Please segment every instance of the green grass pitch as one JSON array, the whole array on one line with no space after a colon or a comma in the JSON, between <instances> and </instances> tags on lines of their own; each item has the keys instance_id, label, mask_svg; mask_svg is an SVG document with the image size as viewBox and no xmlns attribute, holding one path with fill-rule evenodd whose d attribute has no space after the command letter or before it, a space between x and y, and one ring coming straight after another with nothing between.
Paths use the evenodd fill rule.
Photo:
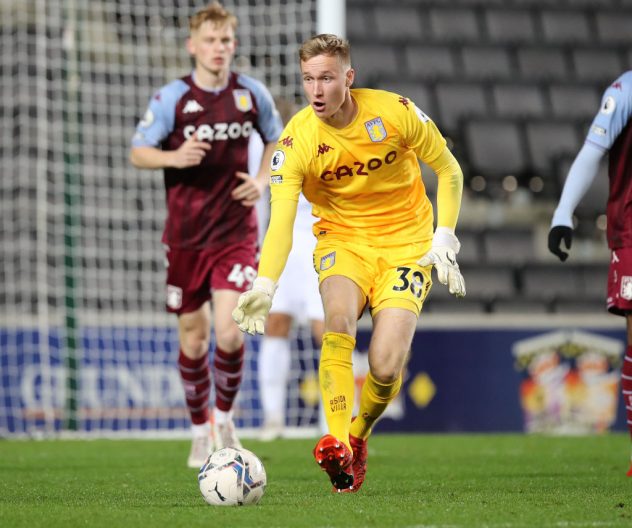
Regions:
<instances>
[{"instance_id":1,"label":"green grass pitch","mask_svg":"<svg viewBox=\"0 0 632 528\"><path fill-rule=\"evenodd\" d=\"M187 441L0 441L0 526L8 528L29 527L217 527L451 527L583 527L632 526L632 478L625 477L630 443L626 434L613 434L591 437L551 437L516 435L397 435L375 434L370 441L367 479L359 494L332 495L326 476L314 463L310 452L316 440L285 440L269 443L245 440L244 445L259 455L267 469L268 487L260 504L252 507L226 508L207 506L199 493L195 471L184 467L189 445Z\"/></svg>"}]
</instances>

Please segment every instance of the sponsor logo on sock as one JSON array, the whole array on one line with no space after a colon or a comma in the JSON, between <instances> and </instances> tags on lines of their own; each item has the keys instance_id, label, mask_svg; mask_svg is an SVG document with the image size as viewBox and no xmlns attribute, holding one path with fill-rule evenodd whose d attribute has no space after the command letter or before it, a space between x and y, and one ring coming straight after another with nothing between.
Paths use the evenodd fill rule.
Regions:
<instances>
[{"instance_id":1,"label":"sponsor logo on sock","mask_svg":"<svg viewBox=\"0 0 632 528\"><path fill-rule=\"evenodd\" d=\"M347 410L346 399L344 395L339 395L330 399L330 408L331 412L336 412L343 411Z\"/></svg>"}]
</instances>

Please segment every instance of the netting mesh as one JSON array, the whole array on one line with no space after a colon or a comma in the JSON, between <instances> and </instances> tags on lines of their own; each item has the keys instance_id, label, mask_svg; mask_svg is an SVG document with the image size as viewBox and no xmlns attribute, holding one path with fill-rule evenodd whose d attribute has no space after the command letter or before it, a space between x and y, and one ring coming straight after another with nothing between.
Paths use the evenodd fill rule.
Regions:
<instances>
[{"instance_id":1,"label":"netting mesh","mask_svg":"<svg viewBox=\"0 0 632 528\"><path fill-rule=\"evenodd\" d=\"M174 318L164 314L164 258L160 240L165 214L163 182L160 172L134 170L127 161L130 137L153 92L162 85L189 72L192 65L184 46L188 30L188 17L207 2L176 0L143 3L132 0L0 0L0 158L3 175L0 181L0 434L76 429L85 431L158 429L185 427L187 423L175 362L177 347ZM297 101L300 95L296 46L315 31L314 1L234 1L224 2L239 18L237 68L265 82L275 96ZM256 426L259 419L252 353L240 403L239 426ZM298 410L303 404L296 386L293 405ZM293 415L297 422L310 418L298 412ZM314 355L309 346L307 361Z\"/></svg>"}]
</instances>

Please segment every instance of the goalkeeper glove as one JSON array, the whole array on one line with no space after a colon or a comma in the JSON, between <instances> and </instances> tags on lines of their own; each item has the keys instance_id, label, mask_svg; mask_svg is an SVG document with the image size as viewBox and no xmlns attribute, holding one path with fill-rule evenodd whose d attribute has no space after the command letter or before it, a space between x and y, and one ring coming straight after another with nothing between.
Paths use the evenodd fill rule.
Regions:
<instances>
[{"instance_id":1,"label":"goalkeeper glove","mask_svg":"<svg viewBox=\"0 0 632 528\"><path fill-rule=\"evenodd\" d=\"M270 279L265 277L259 277L254 280L252 289L241 294L238 299L237 306L232 312L232 316L241 331L252 335L264 333L264 323L272 304L272 299L276 289L276 283Z\"/></svg>"},{"instance_id":2,"label":"goalkeeper glove","mask_svg":"<svg viewBox=\"0 0 632 528\"><path fill-rule=\"evenodd\" d=\"M459 297L465 296L466 292L464 279L460 271L456 258L460 248L460 244L452 229L444 227L437 227L433 239L431 249L418 260L417 264L424 267L433 265L436 269L439 282L449 287L449 292Z\"/></svg>"},{"instance_id":3,"label":"goalkeeper glove","mask_svg":"<svg viewBox=\"0 0 632 528\"><path fill-rule=\"evenodd\" d=\"M551 228L548 235L548 247L549 251L558 257L563 262L569 257L569 253L562 250L561 246L561 242L564 241L567 250L570 250L572 243L572 238L573 232L572 228L564 225L556 225Z\"/></svg>"}]
</instances>

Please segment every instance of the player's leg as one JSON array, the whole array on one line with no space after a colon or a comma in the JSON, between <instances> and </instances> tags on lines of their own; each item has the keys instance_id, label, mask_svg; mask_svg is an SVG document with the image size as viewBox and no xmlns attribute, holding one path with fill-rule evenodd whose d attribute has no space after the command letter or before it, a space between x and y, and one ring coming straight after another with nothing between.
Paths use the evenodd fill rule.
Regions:
<instances>
[{"instance_id":1,"label":"player's leg","mask_svg":"<svg viewBox=\"0 0 632 528\"><path fill-rule=\"evenodd\" d=\"M188 467L200 468L213 447L210 442L210 430L208 401L211 385L208 358L208 350L210 338L210 312L209 303L205 302L200 308L192 312L180 314L178 318L178 328L180 348L178 360L179 373L184 387L185 399L191 418L193 439L190 453L187 462Z\"/></svg>"},{"instance_id":2,"label":"player's leg","mask_svg":"<svg viewBox=\"0 0 632 528\"><path fill-rule=\"evenodd\" d=\"M402 383L402 373L409 352L417 321L417 314L401 308L387 308L374 315L374 328L369 349L369 371L361 390L358 415L351 424L350 441L353 451L354 492L361 488L366 475L368 452L368 439L373 425L399 393Z\"/></svg>"},{"instance_id":3,"label":"player's leg","mask_svg":"<svg viewBox=\"0 0 632 528\"><path fill-rule=\"evenodd\" d=\"M210 311L206 269L198 264L205 261L202 252L167 248L166 254L167 264L167 296L166 303L167 311L178 315L178 330L179 342L178 367L185 394L185 400L191 417L193 441L187 463L189 467L199 468L212 450L210 431L208 399L211 387L211 381L208 358L208 352L210 337Z\"/></svg>"},{"instance_id":4,"label":"player's leg","mask_svg":"<svg viewBox=\"0 0 632 528\"><path fill-rule=\"evenodd\" d=\"M323 335L325 330L324 319L311 319L310 321L311 335L317 347L322 347Z\"/></svg>"},{"instance_id":5,"label":"player's leg","mask_svg":"<svg viewBox=\"0 0 632 528\"><path fill-rule=\"evenodd\" d=\"M621 372L621 384L622 392L625 404L627 424L631 439L632 437L632 312L628 312L626 315L627 333L627 346ZM632 477L632 456L630 466L627 472L627 477Z\"/></svg>"},{"instance_id":6,"label":"player's leg","mask_svg":"<svg viewBox=\"0 0 632 528\"><path fill-rule=\"evenodd\" d=\"M293 317L287 313L271 312L267 319L265 327L266 332L262 339L260 349L258 361L258 381L264 420L261 432L260 439L264 441L269 441L280 437L285 427L285 413L287 390L289 379L291 360L291 350L289 336Z\"/></svg>"},{"instance_id":7,"label":"player's leg","mask_svg":"<svg viewBox=\"0 0 632 528\"><path fill-rule=\"evenodd\" d=\"M336 490L348 489L352 484L353 478L348 468L351 464L352 454L349 442L349 427L353 408L354 382L352 363L352 353L355 346L355 338L357 327L357 320L364 306L365 297L358 285L348 278L340 275L326 277L322 282L320 288L325 314L325 329L319 367L319 380L324 411L329 433L321 438L314 450L314 455L318 463L328 474Z\"/></svg>"},{"instance_id":8,"label":"player's leg","mask_svg":"<svg viewBox=\"0 0 632 528\"><path fill-rule=\"evenodd\" d=\"M612 251L608 275L607 303L608 311L616 315L625 316L627 328L627 346L621 370L621 387L623 399L625 404L627 424L630 435L632 439L632 295L627 281L632 274L632 248L623 248ZM626 475L632 477L632 458Z\"/></svg>"},{"instance_id":9,"label":"player's leg","mask_svg":"<svg viewBox=\"0 0 632 528\"><path fill-rule=\"evenodd\" d=\"M212 295L213 301L213 318L216 343L213 362L213 374L216 397L214 413L214 426L213 431L216 450L227 446L240 448L241 444L237 437L232 416L232 408L240 388L243 374L244 354L244 335L238 328L234 322L231 314L237 303L239 292L231 290L213 290Z\"/></svg>"},{"instance_id":10,"label":"player's leg","mask_svg":"<svg viewBox=\"0 0 632 528\"><path fill-rule=\"evenodd\" d=\"M242 382L244 359L244 335L238 328L232 318L232 311L236 306L239 295L250 288L256 275L256 260L257 248L255 244L243 243L214 249L207 254L212 264L210 272L209 286L212 296L213 319L215 339L215 347L213 363L213 377L215 385L214 438L217 450L223 447L241 447L234 427L232 409Z\"/></svg>"},{"instance_id":11,"label":"player's leg","mask_svg":"<svg viewBox=\"0 0 632 528\"><path fill-rule=\"evenodd\" d=\"M401 387L402 381L402 373L411 345L420 311L431 286L430 268L421 268L416 263L419 254L423 253L423 246L407 245L401 248L390 248L381 255L388 267L376 277L374 291L370 300L374 327L369 348L369 370L361 391L358 415L351 424L350 440L354 453L353 469L355 481L353 491L358 491L363 484L366 473L368 451L367 442L373 426L378 418L382 415L389 403L395 399Z\"/></svg>"}]
</instances>

